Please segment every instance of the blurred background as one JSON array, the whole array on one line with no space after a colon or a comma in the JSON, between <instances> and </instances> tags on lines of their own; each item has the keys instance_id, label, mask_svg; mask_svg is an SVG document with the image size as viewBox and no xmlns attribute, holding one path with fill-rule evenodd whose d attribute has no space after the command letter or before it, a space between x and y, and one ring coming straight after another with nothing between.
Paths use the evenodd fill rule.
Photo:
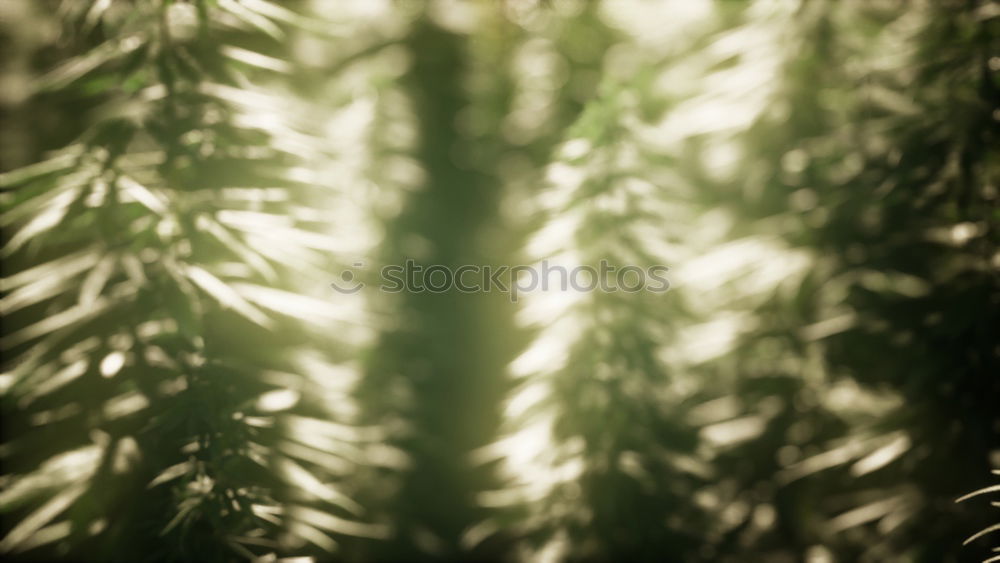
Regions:
<instances>
[{"instance_id":1,"label":"blurred background","mask_svg":"<svg viewBox=\"0 0 1000 563\"><path fill-rule=\"evenodd\" d=\"M5 0L0 3L0 170L3 348L0 551L6 560L123 561L496 561L941 562L999 560L1000 523L1000 215L998 183L1000 5L984 0L290 0ZM377 290L378 268L410 259L419 264L667 265L671 292L536 291L513 303L501 292L387 293ZM354 295L332 290L345 271L369 286Z\"/></svg>"}]
</instances>

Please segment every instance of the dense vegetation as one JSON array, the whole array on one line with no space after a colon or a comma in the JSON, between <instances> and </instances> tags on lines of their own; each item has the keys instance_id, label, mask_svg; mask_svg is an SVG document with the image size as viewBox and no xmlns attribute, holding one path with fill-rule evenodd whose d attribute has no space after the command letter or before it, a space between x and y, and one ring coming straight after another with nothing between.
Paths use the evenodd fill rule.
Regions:
<instances>
[{"instance_id":1,"label":"dense vegetation","mask_svg":"<svg viewBox=\"0 0 1000 563\"><path fill-rule=\"evenodd\" d=\"M310 556L318 560L707 561L997 561L1000 453L1000 138L1000 7L981 0L718 1L542 0L532 2L180 0L10 1L0 4L3 315L1 551L15 560L227 560ZM530 292L514 302L501 292L379 292L379 268L409 260L422 264L668 265L671 292ZM334 292L330 282L366 281L359 293Z\"/></svg>"}]
</instances>

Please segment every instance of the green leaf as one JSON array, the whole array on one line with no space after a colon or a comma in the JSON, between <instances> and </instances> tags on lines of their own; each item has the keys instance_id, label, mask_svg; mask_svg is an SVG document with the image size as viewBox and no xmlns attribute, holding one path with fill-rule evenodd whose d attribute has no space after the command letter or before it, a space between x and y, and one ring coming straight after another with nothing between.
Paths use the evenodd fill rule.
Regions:
<instances>
[{"instance_id":1,"label":"green leaf","mask_svg":"<svg viewBox=\"0 0 1000 563\"><path fill-rule=\"evenodd\" d=\"M30 540L43 527L70 507L87 489L86 484L77 484L61 491L54 496L47 502L19 522L0 543L0 552L9 552L14 551Z\"/></svg>"},{"instance_id":2,"label":"green leaf","mask_svg":"<svg viewBox=\"0 0 1000 563\"><path fill-rule=\"evenodd\" d=\"M259 309L248 303L230 286L203 268L191 265L185 268L185 274L192 282L218 301L225 308L230 309L258 325L266 328L270 326L270 320Z\"/></svg>"}]
</instances>

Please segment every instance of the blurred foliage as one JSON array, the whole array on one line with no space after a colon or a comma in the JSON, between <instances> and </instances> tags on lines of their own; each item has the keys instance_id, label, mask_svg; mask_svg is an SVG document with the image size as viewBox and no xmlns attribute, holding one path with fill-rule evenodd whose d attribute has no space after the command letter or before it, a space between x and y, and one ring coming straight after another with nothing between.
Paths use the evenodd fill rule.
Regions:
<instances>
[{"instance_id":1,"label":"blurred foliage","mask_svg":"<svg viewBox=\"0 0 1000 563\"><path fill-rule=\"evenodd\" d=\"M996 561L997 517L983 506L998 490L988 479L1000 465L1000 279L998 161L1000 8L979 0L718 1L457 1L13 0L0 4L0 66L3 345L0 550L9 558L32 560L216 560L309 557L320 560L731 561ZM669 265L670 293L534 292L513 304L501 293L381 293L374 290L380 266L411 260L424 264ZM370 286L356 295L334 293L327 285L345 271Z\"/></svg>"},{"instance_id":2,"label":"blurred foliage","mask_svg":"<svg viewBox=\"0 0 1000 563\"><path fill-rule=\"evenodd\" d=\"M296 125L283 96L254 85L284 71L280 56L287 28L239 4L67 3L56 6L58 66L31 81L40 103L52 104L75 130L66 146L44 154L42 162L4 174L4 217L4 348L12 362L4 380L6 486L2 496L6 530L2 549L42 558L155 560L225 559L268 552L325 553L336 547L329 533L382 534L381 529L356 521L359 508L335 484L361 456L371 431L340 423L349 413L337 412L339 390L322 379L343 376L336 364L350 358L349 341L331 341L326 329L339 312L327 302L277 288L308 275L322 284L331 260L324 254L336 241L320 232L323 188L298 176L297 162L323 154L320 140Z\"/></svg>"}]
</instances>

